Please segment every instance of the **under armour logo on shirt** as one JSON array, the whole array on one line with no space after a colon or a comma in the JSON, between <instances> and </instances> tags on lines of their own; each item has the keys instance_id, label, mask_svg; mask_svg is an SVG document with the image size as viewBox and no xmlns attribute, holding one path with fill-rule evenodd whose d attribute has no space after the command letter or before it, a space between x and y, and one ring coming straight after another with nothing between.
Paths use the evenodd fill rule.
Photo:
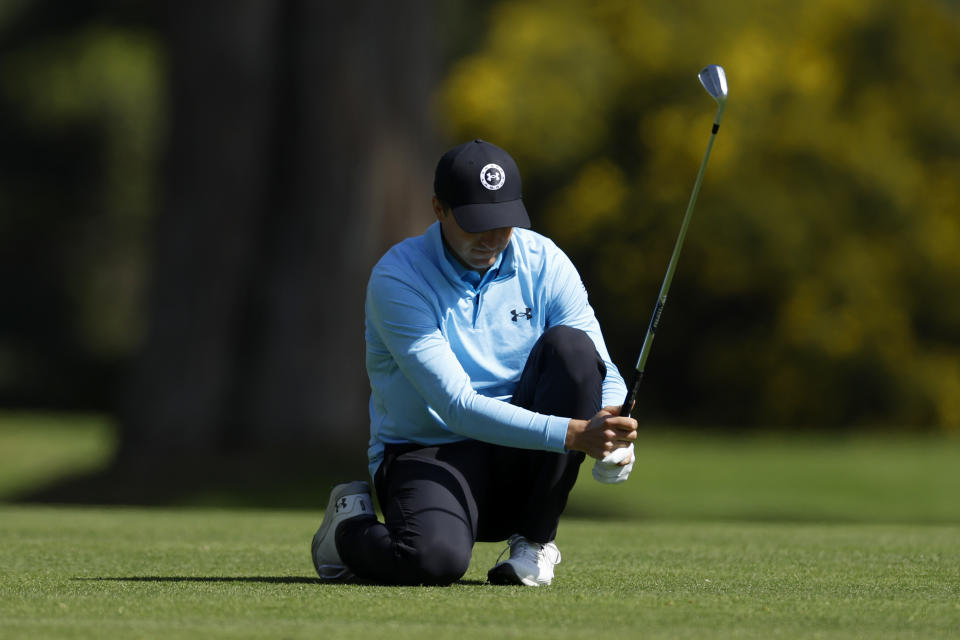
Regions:
<instances>
[{"instance_id":1,"label":"under armour logo on shirt","mask_svg":"<svg viewBox=\"0 0 960 640\"><path fill-rule=\"evenodd\" d=\"M510 311L512 317L512 321L516 323L520 318L524 318L528 320L532 319L532 309L526 306L523 311L519 311L515 309Z\"/></svg>"}]
</instances>

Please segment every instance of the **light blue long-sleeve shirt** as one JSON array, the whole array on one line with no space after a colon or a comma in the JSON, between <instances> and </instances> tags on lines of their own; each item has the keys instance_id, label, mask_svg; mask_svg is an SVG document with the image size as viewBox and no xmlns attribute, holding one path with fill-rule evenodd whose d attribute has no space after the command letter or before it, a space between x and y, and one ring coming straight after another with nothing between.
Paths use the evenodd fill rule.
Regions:
<instances>
[{"instance_id":1,"label":"light blue long-sleeve shirt","mask_svg":"<svg viewBox=\"0 0 960 640\"><path fill-rule=\"evenodd\" d=\"M509 404L531 348L547 328L563 324L587 332L606 366L602 397L604 406L621 404L627 390L607 351L600 329L577 271L566 255L548 238L529 230L516 228L498 263L477 286L464 281L445 253L439 222L432 224L423 235L408 239L392 247L373 269L366 296L366 366L372 389L370 401L371 434L368 455L372 476L383 458L384 443L444 444L469 438L513 447L563 452L569 416L548 416Z\"/></svg>"}]
</instances>

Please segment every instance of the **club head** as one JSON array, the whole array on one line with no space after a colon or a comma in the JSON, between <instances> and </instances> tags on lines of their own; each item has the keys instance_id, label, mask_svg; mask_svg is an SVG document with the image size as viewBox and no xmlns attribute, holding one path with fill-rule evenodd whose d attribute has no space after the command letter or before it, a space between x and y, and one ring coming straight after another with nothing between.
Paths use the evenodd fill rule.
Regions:
<instances>
[{"instance_id":1,"label":"club head","mask_svg":"<svg viewBox=\"0 0 960 640\"><path fill-rule=\"evenodd\" d=\"M705 89L718 103L722 104L726 101L728 92L727 83L724 70L720 65L709 65L700 72L698 76L701 83Z\"/></svg>"}]
</instances>

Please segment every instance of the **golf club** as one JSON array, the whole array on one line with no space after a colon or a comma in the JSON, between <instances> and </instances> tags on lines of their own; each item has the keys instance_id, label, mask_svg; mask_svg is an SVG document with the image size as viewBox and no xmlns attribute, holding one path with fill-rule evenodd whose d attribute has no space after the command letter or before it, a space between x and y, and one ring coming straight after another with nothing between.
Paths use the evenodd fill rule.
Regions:
<instances>
[{"instance_id":1,"label":"golf club","mask_svg":"<svg viewBox=\"0 0 960 640\"><path fill-rule=\"evenodd\" d=\"M630 416L644 372L647 360L666 300L694 207L696 202L712 147L718 130L727 99L728 91L724 69L717 65L709 65L698 74L699 80L705 89L718 103L718 107L709 139L670 260L636 365L621 412L621 416Z\"/></svg>"}]
</instances>

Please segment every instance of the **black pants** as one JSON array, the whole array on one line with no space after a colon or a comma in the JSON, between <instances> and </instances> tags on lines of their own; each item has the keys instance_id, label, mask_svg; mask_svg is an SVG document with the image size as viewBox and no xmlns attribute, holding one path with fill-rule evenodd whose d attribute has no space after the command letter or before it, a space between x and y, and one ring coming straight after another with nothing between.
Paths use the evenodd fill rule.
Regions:
<instances>
[{"instance_id":1,"label":"black pants","mask_svg":"<svg viewBox=\"0 0 960 640\"><path fill-rule=\"evenodd\" d=\"M472 440L434 446L387 445L383 461L375 477L375 488L386 520L383 524L371 519L351 519L338 528L336 541L342 559L358 577L390 584L448 584L462 577L469 565L474 541L502 541L516 532L536 542L552 541L585 454L578 452L558 453L513 448ZM587 334L579 330L560 326L548 329L532 349L512 400L514 404L545 414L586 419L600 410L602 381L607 370Z\"/></svg>"}]
</instances>

